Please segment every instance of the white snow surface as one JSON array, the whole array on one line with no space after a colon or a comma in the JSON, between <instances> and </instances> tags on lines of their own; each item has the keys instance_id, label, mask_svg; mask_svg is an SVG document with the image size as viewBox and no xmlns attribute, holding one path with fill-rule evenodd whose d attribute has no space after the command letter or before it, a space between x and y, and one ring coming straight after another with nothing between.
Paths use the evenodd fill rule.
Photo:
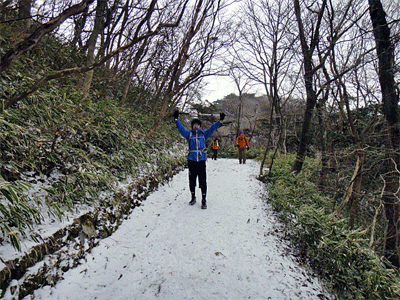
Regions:
<instances>
[{"instance_id":1,"label":"white snow surface","mask_svg":"<svg viewBox=\"0 0 400 300\"><path fill-rule=\"evenodd\" d=\"M330 299L328 295L319 281L293 260L284 242L273 233L280 227L267 201L267 191L265 185L256 179L259 169L259 163L249 160L244 164L239 164L236 159L220 159L213 161L207 160L208 206L206 210L200 209L201 197L200 188L196 190L198 202L193 206L188 205L190 198L187 169L174 176L172 180L151 194L143 204L132 212L115 233L100 242L79 266L63 274L64 279L60 281L53 287L45 286L23 299L102 299L106 300L117 299L217 299Z\"/></svg>"}]
</instances>

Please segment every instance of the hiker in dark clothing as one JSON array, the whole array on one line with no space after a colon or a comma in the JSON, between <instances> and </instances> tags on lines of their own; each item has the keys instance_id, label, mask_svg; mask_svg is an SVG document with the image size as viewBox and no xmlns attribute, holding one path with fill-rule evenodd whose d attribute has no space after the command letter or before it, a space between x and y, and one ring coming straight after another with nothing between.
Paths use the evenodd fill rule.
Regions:
<instances>
[{"instance_id":1,"label":"hiker in dark clothing","mask_svg":"<svg viewBox=\"0 0 400 300\"><path fill-rule=\"evenodd\" d=\"M182 136L189 142L189 153L187 157L188 161L189 175L189 184L191 195L190 205L194 205L196 203L195 190L197 176L199 179L199 184L202 195L202 209L207 209L206 198L207 191L206 172L206 162L207 158L206 153L206 141L212 134L212 133L222 125L221 121L223 121L225 117L224 113L220 113L220 120L207 129L203 131L201 127L202 124L200 120L196 119L192 120L191 125L191 130L185 129L179 119L179 112L176 110L173 116L177 127Z\"/></svg>"}]
</instances>

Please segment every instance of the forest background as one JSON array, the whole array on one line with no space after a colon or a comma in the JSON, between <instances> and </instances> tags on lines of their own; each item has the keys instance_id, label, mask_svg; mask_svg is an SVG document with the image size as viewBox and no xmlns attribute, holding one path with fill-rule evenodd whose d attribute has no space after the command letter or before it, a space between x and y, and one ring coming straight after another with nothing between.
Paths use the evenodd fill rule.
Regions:
<instances>
[{"instance_id":1,"label":"forest background","mask_svg":"<svg viewBox=\"0 0 400 300\"><path fill-rule=\"evenodd\" d=\"M225 125L216 134L222 141L221 156L235 157L234 139L242 128L249 137L251 145L249 156L260 160L259 179L269 185L270 201L285 224L283 237L292 240L298 259L309 264L339 299L398 299L400 294L399 267L400 248L399 149L400 145L398 71L400 2L374 0L322 1L294 0L276 1L102 0L64 1L2 0L0 4L0 216L1 243L21 250L21 240L29 239L40 245L43 241L34 228L49 216L64 218L66 214L84 205L95 208L96 213L80 225L111 234L126 212L137 204L133 195L140 196L145 186L156 186L185 164L184 143L177 133L170 115L177 109L184 113L181 118L188 125L191 117L200 116L206 125L216 121L220 111L227 114ZM46 247L28 258L18 258L18 263L2 260L5 266L1 272L1 288L3 293L12 279L20 279L25 269L52 249ZM217 101L205 101L203 94L214 75L231 78L236 89ZM134 177L129 198L115 190L116 182ZM106 222L97 211L109 208ZM253 89L262 87L263 94L256 96ZM125 207L116 214L117 207ZM106 227L107 222L116 226Z\"/></svg>"}]
</instances>

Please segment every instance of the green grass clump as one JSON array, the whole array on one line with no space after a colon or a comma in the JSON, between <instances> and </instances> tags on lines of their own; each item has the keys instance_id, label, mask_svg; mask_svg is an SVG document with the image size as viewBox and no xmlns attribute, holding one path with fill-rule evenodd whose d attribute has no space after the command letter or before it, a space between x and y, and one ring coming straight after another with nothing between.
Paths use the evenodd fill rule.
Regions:
<instances>
[{"instance_id":1,"label":"green grass clump","mask_svg":"<svg viewBox=\"0 0 400 300\"><path fill-rule=\"evenodd\" d=\"M280 218L286 225L286 233L290 238L298 252L299 257L307 261L314 271L325 281L327 285L339 299L400 299L400 276L394 269L388 267L386 263L374 250L369 247L369 228L353 230L347 228L348 220L336 218L332 210L334 200L327 194L319 190L314 179L320 168L319 161L314 159L306 159L302 170L298 175L290 172L295 159L295 155L277 156L274 165L274 172L270 175L271 183L269 191L270 201Z\"/></svg>"},{"instance_id":2,"label":"green grass clump","mask_svg":"<svg viewBox=\"0 0 400 300\"><path fill-rule=\"evenodd\" d=\"M1 184L0 230L4 239L11 241L16 248L20 249L18 237L24 237L34 223L40 223L42 219L38 213L40 205L47 205L51 213L62 219L65 210L72 211L80 204L93 204L97 202L102 191L111 191L118 180L125 180L128 176L135 178L146 172L154 172L160 169L167 170L178 158L179 154L171 153L170 147L177 135L173 122L165 123L150 141L146 136L152 124L152 120L145 114L139 113L133 108L121 107L111 98L82 100L77 92L69 91L67 97L59 91L53 91L52 95L41 93L21 103L18 108L10 109L0 116L0 168ZM39 179L45 181L52 185L41 188L43 197L35 198L25 191L29 190L27 183L37 184Z\"/></svg>"}]
</instances>

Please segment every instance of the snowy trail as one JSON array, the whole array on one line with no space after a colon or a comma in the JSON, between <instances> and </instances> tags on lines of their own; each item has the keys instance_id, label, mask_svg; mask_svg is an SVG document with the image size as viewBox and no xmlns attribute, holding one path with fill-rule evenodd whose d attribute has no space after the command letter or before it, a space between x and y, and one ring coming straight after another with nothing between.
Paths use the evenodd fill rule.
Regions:
<instances>
[{"instance_id":1,"label":"snowy trail","mask_svg":"<svg viewBox=\"0 0 400 300\"><path fill-rule=\"evenodd\" d=\"M220 159L216 161L207 160L208 193L208 210L201 210L199 201L193 206L189 206L188 173L187 169L174 176L171 182L150 195L143 205L137 208L112 236L100 242L87 257L87 261L78 267L64 274L64 279L54 287L43 287L24 299L172 299L320 299L324 292L318 280L306 276L306 272L286 255L279 239L273 235L275 219L265 200L265 190L262 183L254 179L258 172L259 164L250 160L244 165L239 165L237 160ZM199 188L196 197L200 198Z\"/></svg>"}]
</instances>

